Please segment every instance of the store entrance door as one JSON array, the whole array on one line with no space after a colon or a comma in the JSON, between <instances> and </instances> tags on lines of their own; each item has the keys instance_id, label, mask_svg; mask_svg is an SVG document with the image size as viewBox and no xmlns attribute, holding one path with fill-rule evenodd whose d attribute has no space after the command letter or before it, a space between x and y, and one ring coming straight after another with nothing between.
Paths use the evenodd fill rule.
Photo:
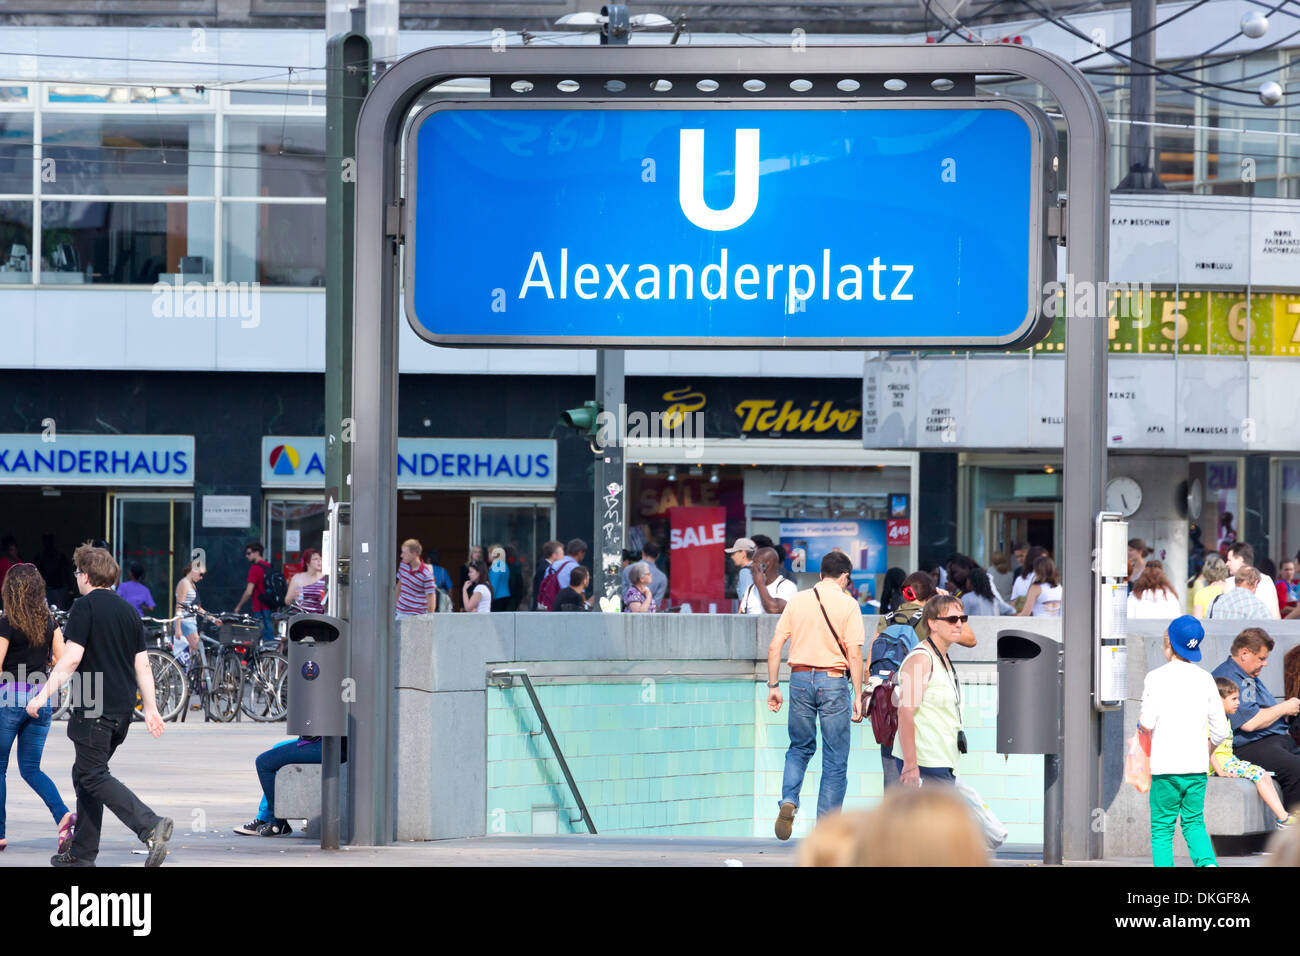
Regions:
<instances>
[{"instance_id":1,"label":"store entrance door","mask_svg":"<svg viewBox=\"0 0 1300 956\"><path fill-rule=\"evenodd\" d=\"M553 499L477 498L471 499L471 543L482 545L486 559L489 547L499 544L508 549L512 545L519 555L524 591L522 596L511 595L511 605L526 610L531 602L533 577L543 544L555 535L555 507ZM590 552L584 562L588 568L592 567L595 556Z\"/></svg>"},{"instance_id":2,"label":"store entrance door","mask_svg":"<svg viewBox=\"0 0 1300 956\"><path fill-rule=\"evenodd\" d=\"M267 540L263 542L268 550L264 557L269 561L286 569L286 578L301 569L301 553L308 549L322 550L324 533L328 522L327 508L320 495L286 496L266 498L266 518Z\"/></svg>"},{"instance_id":3,"label":"store entrance door","mask_svg":"<svg viewBox=\"0 0 1300 956\"><path fill-rule=\"evenodd\" d=\"M1046 548L1055 556L1059 554L1058 529L1060 525L1060 504L1043 504L1006 503L989 505L985 510L987 541L987 553L980 559L986 563L994 552L1001 552L1009 556L1016 543L1024 542Z\"/></svg>"},{"instance_id":4,"label":"store entrance door","mask_svg":"<svg viewBox=\"0 0 1300 956\"><path fill-rule=\"evenodd\" d=\"M139 564L144 572L144 581L156 602L154 616L169 617L173 615L174 589L182 567L192 559L193 497L162 494L112 495L113 530L110 543L122 571L122 580L130 580L130 565Z\"/></svg>"}]
</instances>

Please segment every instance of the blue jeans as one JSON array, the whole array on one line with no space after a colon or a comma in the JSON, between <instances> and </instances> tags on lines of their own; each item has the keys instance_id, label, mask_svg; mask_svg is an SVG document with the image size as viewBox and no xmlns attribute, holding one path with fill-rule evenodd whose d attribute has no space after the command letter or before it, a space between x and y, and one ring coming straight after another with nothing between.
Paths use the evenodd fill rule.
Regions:
<instances>
[{"instance_id":1,"label":"blue jeans","mask_svg":"<svg viewBox=\"0 0 1300 956\"><path fill-rule=\"evenodd\" d=\"M817 811L818 817L841 808L846 791L852 707L850 681L843 677L834 677L824 672L792 672L789 684L789 711L788 726L790 745L786 753L781 802L797 805L807 765L817 748L817 722L820 718L823 754Z\"/></svg>"},{"instance_id":2,"label":"blue jeans","mask_svg":"<svg viewBox=\"0 0 1300 956\"><path fill-rule=\"evenodd\" d=\"M254 616L259 618L261 622L262 633L261 638L263 643L274 643L278 639L273 628L272 617L272 612L268 610L254 612Z\"/></svg>"},{"instance_id":3,"label":"blue jeans","mask_svg":"<svg viewBox=\"0 0 1300 956\"><path fill-rule=\"evenodd\" d=\"M955 784L955 773L952 768L942 767L932 767L918 766L921 780L930 779L950 784ZM898 778L901 774L904 766L904 761L900 758L894 758L896 770L895 782L898 782Z\"/></svg>"},{"instance_id":4,"label":"blue jeans","mask_svg":"<svg viewBox=\"0 0 1300 956\"><path fill-rule=\"evenodd\" d=\"M292 764L321 764L323 751L321 739L303 743L302 737L279 742L269 750L259 754L255 761L255 766L263 792L256 819L267 823L275 819L274 802L275 773L283 767ZM345 737L340 750L340 762L347 762L347 745Z\"/></svg>"},{"instance_id":5,"label":"blue jeans","mask_svg":"<svg viewBox=\"0 0 1300 956\"><path fill-rule=\"evenodd\" d=\"M69 811L54 783L40 768L40 761L51 725L52 709L48 703L41 709L39 718L31 718L25 711L29 693L8 688L0 692L4 694L3 706L0 706L0 839L5 838L5 805L7 794L6 779L10 753L16 738L18 766L21 776L43 801L57 824Z\"/></svg>"}]
</instances>

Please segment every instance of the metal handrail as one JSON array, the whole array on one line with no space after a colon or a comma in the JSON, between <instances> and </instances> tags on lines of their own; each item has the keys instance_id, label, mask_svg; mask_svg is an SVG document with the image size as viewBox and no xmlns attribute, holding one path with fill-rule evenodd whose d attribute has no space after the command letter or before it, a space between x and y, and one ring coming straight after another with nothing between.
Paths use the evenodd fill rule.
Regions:
<instances>
[{"instance_id":1,"label":"metal handrail","mask_svg":"<svg viewBox=\"0 0 1300 956\"><path fill-rule=\"evenodd\" d=\"M559 764L569 788L575 798L582 818L591 834L596 834L597 831L546 716L543 708L526 670L521 668L497 669L490 672L490 677L503 689L513 686L513 677L520 677L527 691L540 722Z\"/></svg>"}]
</instances>

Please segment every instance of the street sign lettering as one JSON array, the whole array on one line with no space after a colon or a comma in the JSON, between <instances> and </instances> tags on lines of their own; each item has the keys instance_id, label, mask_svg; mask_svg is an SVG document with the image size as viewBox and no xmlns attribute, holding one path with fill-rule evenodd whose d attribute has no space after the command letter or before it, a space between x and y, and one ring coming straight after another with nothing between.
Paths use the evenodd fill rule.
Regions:
<instances>
[{"instance_id":1,"label":"street sign lettering","mask_svg":"<svg viewBox=\"0 0 1300 956\"><path fill-rule=\"evenodd\" d=\"M1045 272L1055 273L1049 244L1044 242L1044 156L1054 153L1054 132L1045 138L1040 115L1009 101L917 101L877 108L789 108L710 104L705 108L514 108L481 104L436 104L415 120L408 142L406 311L417 333L436 344L613 346L1017 347L1043 335L1042 288Z\"/></svg>"}]
</instances>

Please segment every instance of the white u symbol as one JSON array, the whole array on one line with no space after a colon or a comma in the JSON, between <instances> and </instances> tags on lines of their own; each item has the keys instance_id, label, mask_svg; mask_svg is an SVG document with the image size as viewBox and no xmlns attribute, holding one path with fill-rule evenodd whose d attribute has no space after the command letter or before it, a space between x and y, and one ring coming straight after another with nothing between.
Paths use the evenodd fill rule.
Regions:
<instances>
[{"instance_id":1,"label":"white u symbol","mask_svg":"<svg viewBox=\"0 0 1300 956\"><path fill-rule=\"evenodd\" d=\"M679 201L683 212L690 222L701 228L713 231L727 231L744 224L754 213L758 200L759 162L759 129L737 129L735 135L735 170L733 203L725 210L714 210L705 203L703 195L704 163L704 129L681 129L680 137Z\"/></svg>"}]
</instances>

